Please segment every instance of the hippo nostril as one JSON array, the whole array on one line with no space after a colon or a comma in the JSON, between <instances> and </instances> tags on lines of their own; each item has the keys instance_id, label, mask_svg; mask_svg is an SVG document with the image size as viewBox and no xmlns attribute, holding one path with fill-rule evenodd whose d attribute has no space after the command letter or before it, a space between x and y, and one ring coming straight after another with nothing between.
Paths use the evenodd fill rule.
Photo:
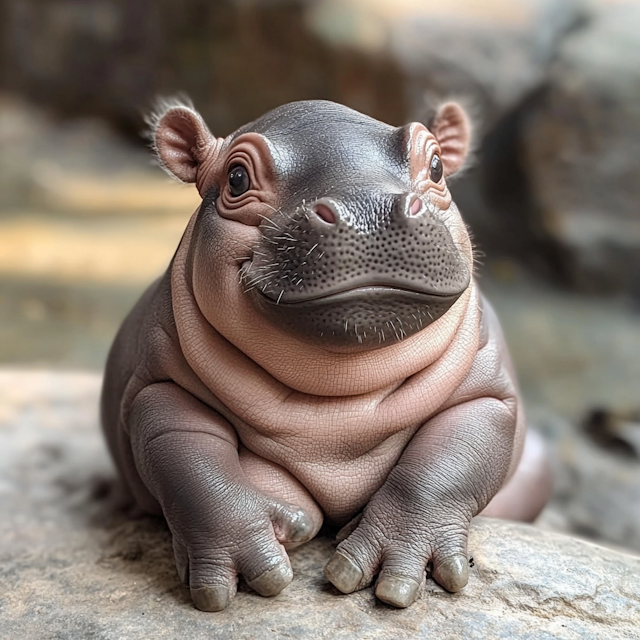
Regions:
<instances>
[{"instance_id":1,"label":"hippo nostril","mask_svg":"<svg viewBox=\"0 0 640 640\"><path fill-rule=\"evenodd\" d=\"M421 212L423 204L420 198L416 197L410 204L408 208L408 215L412 217L417 215Z\"/></svg>"},{"instance_id":2,"label":"hippo nostril","mask_svg":"<svg viewBox=\"0 0 640 640\"><path fill-rule=\"evenodd\" d=\"M313 206L314 212L323 220L329 224L335 224L336 220L336 215L332 209L328 206L323 204L317 204Z\"/></svg>"}]
</instances>

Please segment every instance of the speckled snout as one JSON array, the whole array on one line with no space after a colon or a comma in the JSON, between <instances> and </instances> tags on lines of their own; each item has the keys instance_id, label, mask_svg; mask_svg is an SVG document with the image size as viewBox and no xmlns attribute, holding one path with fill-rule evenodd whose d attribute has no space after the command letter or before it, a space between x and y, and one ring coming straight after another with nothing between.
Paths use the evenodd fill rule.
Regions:
<instances>
[{"instance_id":1,"label":"speckled snout","mask_svg":"<svg viewBox=\"0 0 640 640\"><path fill-rule=\"evenodd\" d=\"M438 319L451 307L469 285L471 266L464 250L457 246L447 225L452 219L461 222L454 204L442 212L431 201L428 195L406 194L377 194L369 192L338 197L329 196L302 203L293 212L279 211L261 226L262 236L252 260L242 274L246 289L263 311L280 324L284 323L305 340L329 342L339 346L363 346L373 348L406 338Z\"/></svg>"}]
</instances>

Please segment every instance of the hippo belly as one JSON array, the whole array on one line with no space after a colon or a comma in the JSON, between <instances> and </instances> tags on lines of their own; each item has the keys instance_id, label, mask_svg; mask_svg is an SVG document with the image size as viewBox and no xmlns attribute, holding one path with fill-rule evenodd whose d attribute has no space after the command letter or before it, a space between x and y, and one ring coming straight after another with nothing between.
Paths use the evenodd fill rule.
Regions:
<instances>
[{"instance_id":1,"label":"hippo belly","mask_svg":"<svg viewBox=\"0 0 640 640\"><path fill-rule=\"evenodd\" d=\"M275 445L273 440L261 443L259 439L248 438L247 447L240 454L241 465L253 483L268 494L295 504L306 510L319 509L328 520L338 525L343 525L358 514L383 483L396 463L418 426L371 439L377 443L363 452L363 444L367 439L362 436L367 430L367 421L363 419L360 433L350 433L330 443L325 440L301 439L292 445L296 449ZM354 451L353 456L345 455L348 450Z\"/></svg>"}]
</instances>

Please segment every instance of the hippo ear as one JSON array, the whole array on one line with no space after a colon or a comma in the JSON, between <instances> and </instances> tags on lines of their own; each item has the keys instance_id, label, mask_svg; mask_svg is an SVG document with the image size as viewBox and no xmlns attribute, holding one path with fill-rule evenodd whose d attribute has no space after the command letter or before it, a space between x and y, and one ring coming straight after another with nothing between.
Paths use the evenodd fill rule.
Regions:
<instances>
[{"instance_id":1,"label":"hippo ear","mask_svg":"<svg viewBox=\"0 0 640 640\"><path fill-rule=\"evenodd\" d=\"M467 115L460 105L454 102L442 104L438 110L429 128L436 138L441 150L441 158L444 168L444 175L449 176L460 170L469 152L471 140L471 124Z\"/></svg>"},{"instance_id":2,"label":"hippo ear","mask_svg":"<svg viewBox=\"0 0 640 640\"><path fill-rule=\"evenodd\" d=\"M163 166L167 171L182 181L189 183L196 183L199 166L204 162L210 160L212 154L217 155L220 146L219 141L212 135L200 114L189 105L180 104L172 106L165 106L150 118L154 147Z\"/></svg>"}]
</instances>

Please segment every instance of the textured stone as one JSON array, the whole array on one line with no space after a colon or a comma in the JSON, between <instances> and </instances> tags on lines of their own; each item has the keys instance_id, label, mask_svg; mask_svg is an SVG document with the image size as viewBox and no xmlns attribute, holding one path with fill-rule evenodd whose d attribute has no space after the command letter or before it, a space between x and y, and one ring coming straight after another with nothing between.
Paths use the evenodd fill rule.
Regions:
<instances>
[{"instance_id":1,"label":"textured stone","mask_svg":"<svg viewBox=\"0 0 640 640\"><path fill-rule=\"evenodd\" d=\"M627 289L640 296L640 168L638 161L640 130L640 41L637 36L640 25L640 3L627 1L605 4L594 13L589 24L565 39L551 70L548 89L531 108L525 121L523 147L525 169L530 180L544 230L567 252L567 274L572 284L587 290Z\"/></svg>"},{"instance_id":2,"label":"textured stone","mask_svg":"<svg viewBox=\"0 0 640 640\"><path fill-rule=\"evenodd\" d=\"M473 559L469 584L460 594L448 594L428 579L415 605L401 611L376 602L371 589L344 597L328 584L320 572L332 550L327 538L319 538L291 553L295 581L276 598L260 598L241 585L239 595L225 612L207 614L193 609L187 590L180 585L172 560L169 534L162 522L150 519L127 520L114 509L115 495L109 492L113 472L95 423L99 376L87 374L32 373L7 370L0 372L0 555L0 626L4 637L31 640L171 638L323 638L339 639L452 638L611 639L638 637L640 617L640 559L523 525L477 518L472 527L468 546Z\"/></svg>"}]
</instances>

